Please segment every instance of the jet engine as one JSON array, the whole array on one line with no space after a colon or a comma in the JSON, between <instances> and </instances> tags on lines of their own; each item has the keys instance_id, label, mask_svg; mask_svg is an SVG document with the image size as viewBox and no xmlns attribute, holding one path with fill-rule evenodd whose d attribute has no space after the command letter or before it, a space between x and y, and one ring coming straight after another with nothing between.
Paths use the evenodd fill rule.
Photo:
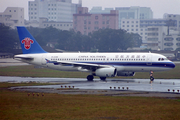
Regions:
<instances>
[{"instance_id":1,"label":"jet engine","mask_svg":"<svg viewBox=\"0 0 180 120\"><path fill-rule=\"evenodd\" d=\"M112 68L100 68L95 71L95 76L104 77L115 77L117 74L117 70L115 68L111 67Z\"/></svg>"},{"instance_id":2,"label":"jet engine","mask_svg":"<svg viewBox=\"0 0 180 120\"><path fill-rule=\"evenodd\" d=\"M117 76L134 76L135 74L135 72L119 72L118 71Z\"/></svg>"}]
</instances>

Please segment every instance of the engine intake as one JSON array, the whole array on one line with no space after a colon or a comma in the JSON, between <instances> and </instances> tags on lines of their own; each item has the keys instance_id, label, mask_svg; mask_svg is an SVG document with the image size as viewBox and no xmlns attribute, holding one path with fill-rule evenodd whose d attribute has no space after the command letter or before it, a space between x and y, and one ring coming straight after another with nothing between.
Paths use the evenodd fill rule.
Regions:
<instances>
[{"instance_id":1,"label":"engine intake","mask_svg":"<svg viewBox=\"0 0 180 120\"><path fill-rule=\"evenodd\" d=\"M95 76L104 77L115 77L117 74L117 70L116 69L112 67L113 68L101 68L96 70L95 72Z\"/></svg>"}]
</instances>

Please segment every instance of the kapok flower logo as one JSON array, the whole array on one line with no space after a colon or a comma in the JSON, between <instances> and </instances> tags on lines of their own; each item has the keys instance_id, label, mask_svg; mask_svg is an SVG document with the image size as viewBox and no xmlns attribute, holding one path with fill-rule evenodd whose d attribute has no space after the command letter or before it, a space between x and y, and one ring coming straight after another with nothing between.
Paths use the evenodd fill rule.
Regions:
<instances>
[{"instance_id":1,"label":"kapok flower logo","mask_svg":"<svg viewBox=\"0 0 180 120\"><path fill-rule=\"evenodd\" d=\"M27 50L29 50L31 48L31 44L33 44L35 42L29 38L26 38L22 40L21 43L24 44L24 48Z\"/></svg>"}]
</instances>

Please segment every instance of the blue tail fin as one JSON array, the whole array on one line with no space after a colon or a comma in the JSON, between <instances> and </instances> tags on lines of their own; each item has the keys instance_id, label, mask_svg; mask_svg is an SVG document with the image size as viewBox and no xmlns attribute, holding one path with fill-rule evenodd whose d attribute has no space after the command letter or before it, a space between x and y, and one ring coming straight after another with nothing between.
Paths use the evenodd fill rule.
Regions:
<instances>
[{"instance_id":1,"label":"blue tail fin","mask_svg":"<svg viewBox=\"0 0 180 120\"><path fill-rule=\"evenodd\" d=\"M21 46L23 54L27 54L42 53L46 53L48 52L44 51L38 43L28 31L25 27L17 27L18 32Z\"/></svg>"}]
</instances>

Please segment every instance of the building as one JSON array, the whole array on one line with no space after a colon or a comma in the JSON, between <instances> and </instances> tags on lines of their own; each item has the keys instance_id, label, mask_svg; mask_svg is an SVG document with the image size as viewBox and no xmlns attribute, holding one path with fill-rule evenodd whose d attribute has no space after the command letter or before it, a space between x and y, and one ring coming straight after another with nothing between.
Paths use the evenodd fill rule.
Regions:
<instances>
[{"instance_id":1,"label":"building","mask_svg":"<svg viewBox=\"0 0 180 120\"><path fill-rule=\"evenodd\" d=\"M48 19L46 18L40 18L39 27L42 28L50 27L51 26L57 29L64 30L68 30L73 29L73 22L62 22L48 21Z\"/></svg>"},{"instance_id":2,"label":"building","mask_svg":"<svg viewBox=\"0 0 180 120\"><path fill-rule=\"evenodd\" d=\"M51 27L61 30L68 30L73 29L73 22L66 22L56 21L58 22L54 21L48 21L48 19L46 18L40 18L38 23L38 21L25 21L25 27L35 27L42 28Z\"/></svg>"},{"instance_id":3,"label":"building","mask_svg":"<svg viewBox=\"0 0 180 120\"><path fill-rule=\"evenodd\" d=\"M15 28L15 26L23 26L24 24L24 8L16 7L7 7L5 11L2 13L0 13L0 24L3 24L12 28Z\"/></svg>"},{"instance_id":4,"label":"building","mask_svg":"<svg viewBox=\"0 0 180 120\"><path fill-rule=\"evenodd\" d=\"M111 10L114 10L114 8L105 8L103 11L102 7L94 7L88 12L91 14L109 14Z\"/></svg>"},{"instance_id":5,"label":"building","mask_svg":"<svg viewBox=\"0 0 180 120\"><path fill-rule=\"evenodd\" d=\"M165 26L150 26L148 27L147 28L147 48L153 50L164 50L164 43L163 39L166 34L167 36L167 27Z\"/></svg>"},{"instance_id":6,"label":"building","mask_svg":"<svg viewBox=\"0 0 180 120\"><path fill-rule=\"evenodd\" d=\"M147 19L153 19L153 13L151 9L152 8L146 7L138 7L132 6L134 7L117 7L114 9L119 11L119 28L121 28L121 20L124 19L138 19L142 20Z\"/></svg>"},{"instance_id":7,"label":"building","mask_svg":"<svg viewBox=\"0 0 180 120\"><path fill-rule=\"evenodd\" d=\"M72 22L73 18L73 14L77 13L77 8L82 6L82 0L79 1L79 4L74 4L73 5L72 0L36 0L34 1L29 1L29 20L32 21L39 21L39 18L43 17L44 18L48 18L48 21L54 21Z\"/></svg>"},{"instance_id":8,"label":"building","mask_svg":"<svg viewBox=\"0 0 180 120\"><path fill-rule=\"evenodd\" d=\"M163 44L164 44L162 49L164 50L173 51L174 51L178 48L180 48L180 35L176 34L171 34L170 36L168 35L164 36L163 40Z\"/></svg>"},{"instance_id":9,"label":"building","mask_svg":"<svg viewBox=\"0 0 180 120\"><path fill-rule=\"evenodd\" d=\"M154 27L149 27L148 30L148 34L147 38L148 42L147 41L148 45L148 48L151 48L153 50L159 50L174 51L178 48L180 47L180 36L179 31L170 30L168 36L168 29L167 31L168 27L166 26L152 26Z\"/></svg>"},{"instance_id":10,"label":"building","mask_svg":"<svg viewBox=\"0 0 180 120\"><path fill-rule=\"evenodd\" d=\"M118 11L114 10L111 10L110 13L106 14L91 14L88 12L88 8L86 7L79 7L78 9L78 13L73 15L73 27L75 31L80 31L81 33L86 35L91 32L96 31L99 29L111 28L112 29L118 29Z\"/></svg>"},{"instance_id":11,"label":"building","mask_svg":"<svg viewBox=\"0 0 180 120\"><path fill-rule=\"evenodd\" d=\"M142 38L144 44L146 44L147 48L147 49L156 50L171 50L173 51L180 47L180 35L179 26L178 24L180 20L175 20L171 19L171 23L174 23L169 25L167 23L170 21L167 19L148 19L144 20L134 19L122 19L121 24L121 28L131 33L135 33L139 34Z\"/></svg>"},{"instance_id":12,"label":"building","mask_svg":"<svg viewBox=\"0 0 180 120\"><path fill-rule=\"evenodd\" d=\"M121 22L121 29L127 30L126 31L131 33L135 33L139 34L142 38L142 42L145 43L147 43L147 35L148 35L147 31L148 27L155 26L165 26L166 24L166 20L164 19L147 19L143 20L137 19L122 19Z\"/></svg>"},{"instance_id":13,"label":"building","mask_svg":"<svg viewBox=\"0 0 180 120\"><path fill-rule=\"evenodd\" d=\"M168 20L167 21L167 27L168 25L170 30L180 31L180 15L174 14L164 14L164 19Z\"/></svg>"}]
</instances>

